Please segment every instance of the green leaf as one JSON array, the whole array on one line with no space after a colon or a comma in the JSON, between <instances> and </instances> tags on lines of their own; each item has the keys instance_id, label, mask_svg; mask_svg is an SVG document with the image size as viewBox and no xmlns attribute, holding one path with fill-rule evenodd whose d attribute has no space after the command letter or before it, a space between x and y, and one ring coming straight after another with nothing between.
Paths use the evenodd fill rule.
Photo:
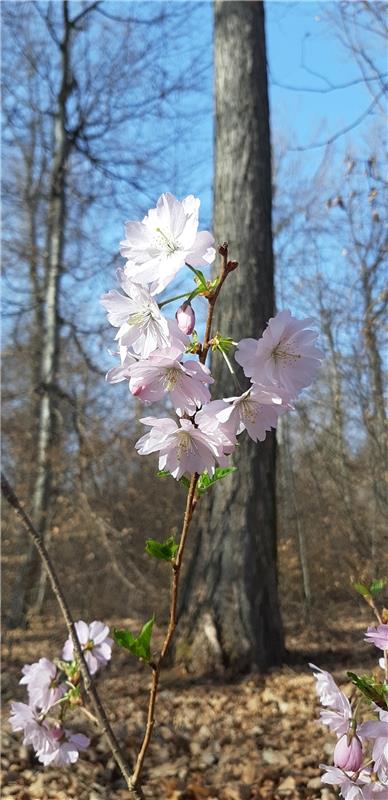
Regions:
<instances>
[{"instance_id":1,"label":"green leaf","mask_svg":"<svg viewBox=\"0 0 388 800\"><path fill-rule=\"evenodd\" d=\"M187 299L187 302L191 302L191 300L195 299L195 297L199 296L204 290L202 285L199 286L191 292Z\"/></svg>"},{"instance_id":2,"label":"green leaf","mask_svg":"<svg viewBox=\"0 0 388 800\"><path fill-rule=\"evenodd\" d=\"M190 480L187 477L183 476L179 479L179 482L187 488L189 488L190 484ZM160 478L172 476L170 472L165 470L161 470L156 473L157 477L162 477Z\"/></svg>"},{"instance_id":3,"label":"green leaf","mask_svg":"<svg viewBox=\"0 0 388 800\"><path fill-rule=\"evenodd\" d=\"M388 709L388 685L378 681L372 676L359 676L352 672L347 672L347 675L369 701L374 703L383 709Z\"/></svg>"},{"instance_id":4,"label":"green leaf","mask_svg":"<svg viewBox=\"0 0 388 800\"><path fill-rule=\"evenodd\" d=\"M372 594L376 594L380 592L388 583L388 577L384 577L384 578L373 580L370 586L370 591Z\"/></svg>"},{"instance_id":5,"label":"green leaf","mask_svg":"<svg viewBox=\"0 0 388 800\"><path fill-rule=\"evenodd\" d=\"M205 472L200 475L197 485L197 490L198 494L202 494L216 482L226 477L232 473L236 471L237 467L229 467L225 468L216 468L214 476L210 476Z\"/></svg>"},{"instance_id":6,"label":"green leaf","mask_svg":"<svg viewBox=\"0 0 388 800\"><path fill-rule=\"evenodd\" d=\"M167 561L172 561L175 557L178 550L178 545L175 541L174 537L169 537L163 542L159 542L154 539L147 539L145 550L147 554L156 558Z\"/></svg>"},{"instance_id":7,"label":"green leaf","mask_svg":"<svg viewBox=\"0 0 388 800\"><path fill-rule=\"evenodd\" d=\"M371 598L371 593L369 589L365 584L357 582L353 582L355 583L352 583L352 587L362 596L369 599Z\"/></svg>"},{"instance_id":8,"label":"green leaf","mask_svg":"<svg viewBox=\"0 0 388 800\"><path fill-rule=\"evenodd\" d=\"M150 620L145 623L137 637L136 637L128 630L113 629L114 639L118 645L129 651L139 659L149 662L151 657L150 648L151 638L155 617L153 616Z\"/></svg>"},{"instance_id":9,"label":"green leaf","mask_svg":"<svg viewBox=\"0 0 388 800\"><path fill-rule=\"evenodd\" d=\"M197 269L195 269L196 278L195 279L198 284L198 289L199 287L202 292L202 290L206 291L207 289L207 282L204 274L201 270Z\"/></svg>"}]
</instances>

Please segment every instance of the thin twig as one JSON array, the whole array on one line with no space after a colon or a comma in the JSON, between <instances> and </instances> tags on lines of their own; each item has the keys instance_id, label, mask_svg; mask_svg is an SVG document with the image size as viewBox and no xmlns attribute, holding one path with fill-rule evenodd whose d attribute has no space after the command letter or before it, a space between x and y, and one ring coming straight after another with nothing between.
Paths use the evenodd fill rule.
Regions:
<instances>
[{"instance_id":1,"label":"thin twig","mask_svg":"<svg viewBox=\"0 0 388 800\"><path fill-rule=\"evenodd\" d=\"M130 770L122 754L120 746L112 729L107 716L96 689L92 681L86 661L76 633L75 624L55 570L42 538L22 506L19 500L4 474L1 473L1 485L2 493L7 501L12 507L31 538L38 552L47 574L73 643L73 647L78 659L85 690L89 700L94 709L101 731L105 734L114 758L132 796L136 800L142 800L143 796L141 791L136 789L131 778Z\"/></svg>"},{"instance_id":2,"label":"thin twig","mask_svg":"<svg viewBox=\"0 0 388 800\"><path fill-rule=\"evenodd\" d=\"M212 323L213 321L214 308L218 297L224 282L230 272L237 268L238 264L236 261L228 261L228 245L226 242L221 246L219 248L219 253L221 256L221 270L218 283L215 289L210 294L206 295L209 303L208 313L204 339L199 357L199 361L204 364L206 360L208 351L210 347Z\"/></svg>"}]
</instances>

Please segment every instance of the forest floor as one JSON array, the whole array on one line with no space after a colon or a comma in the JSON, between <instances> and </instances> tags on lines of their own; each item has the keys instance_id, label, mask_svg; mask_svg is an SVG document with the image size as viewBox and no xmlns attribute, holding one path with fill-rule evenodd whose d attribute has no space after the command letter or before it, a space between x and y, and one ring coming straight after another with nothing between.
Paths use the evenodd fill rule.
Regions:
<instances>
[{"instance_id":1,"label":"forest floor","mask_svg":"<svg viewBox=\"0 0 388 800\"><path fill-rule=\"evenodd\" d=\"M363 632L370 621L368 611L358 608L356 601L353 606L337 608L338 623L328 614L309 626L286 620L288 664L263 676L253 675L231 680L218 676L197 677L176 669L164 671L157 705L156 724L143 775L145 798L156 800L304 800L315 798L333 800L337 796L333 788L321 785L319 763L332 763L333 739L317 722L318 708L309 662L332 671L339 683L347 689L346 669L371 670L375 665L370 647L362 642ZM43 768L34 758L30 749L22 746L20 735L11 733L7 720L10 699L25 701L24 687L18 686L21 667L42 657L54 658L66 636L61 622L48 619L35 623L27 630L5 631L3 645L3 723L2 800L125 800L129 797L103 738L91 732L92 724L78 713L75 729L92 737L92 745L72 768ZM99 687L117 735L133 761L144 728L149 678L145 666L137 666L124 652L116 652L111 664L100 674ZM138 621L125 620L135 628Z\"/></svg>"}]
</instances>

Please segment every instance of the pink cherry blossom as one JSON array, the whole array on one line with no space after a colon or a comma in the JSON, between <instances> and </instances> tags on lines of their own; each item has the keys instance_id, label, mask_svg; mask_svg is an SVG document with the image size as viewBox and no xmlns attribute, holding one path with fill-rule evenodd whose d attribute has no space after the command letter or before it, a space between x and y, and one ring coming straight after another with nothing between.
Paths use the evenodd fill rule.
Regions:
<instances>
[{"instance_id":1,"label":"pink cherry blossom","mask_svg":"<svg viewBox=\"0 0 388 800\"><path fill-rule=\"evenodd\" d=\"M109 632L109 627L100 621L94 621L89 625L80 619L75 625L77 636L83 650L85 659L91 675L95 674L99 668L106 665L111 657L111 649L114 641L108 636ZM75 658L73 644L70 635L65 643L62 654L62 658L66 661L71 661Z\"/></svg>"},{"instance_id":2,"label":"pink cherry blossom","mask_svg":"<svg viewBox=\"0 0 388 800\"><path fill-rule=\"evenodd\" d=\"M70 731L59 726L50 728L51 741L50 746L37 753L39 761L46 766L51 765L64 766L75 763L78 759L80 750L86 749L90 743L90 739L84 735L80 733L75 734Z\"/></svg>"},{"instance_id":3,"label":"pink cherry blossom","mask_svg":"<svg viewBox=\"0 0 388 800\"><path fill-rule=\"evenodd\" d=\"M316 689L321 704L328 708L320 712L320 721L339 736L341 736L347 733L352 714L350 704L348 699L336 684L332 676L329 672L320 669L312 664L308 664L313 671L317 682Z\"/></svg>"},{"instance_id":4,"label":"pink cherry blossom","mask_svg":"<svg viewBox=\"0 0 388 800\"><path fill-rule=\"evenodd\" d=\"M195 314L193 309L190 303L183 303L177 310L175 315L179 329L187 335L191 335L195 327Z\"/></svg>"},{"instance_id":5,"label":"pink cherry blossom","mask_svg":"<svg viewBox=\"0 0 388 800\"><path fill-rule=\"evenodd\" d=\"M209 384L214 382L207 367L194 360L190 360L182 363L174 358L174 354L170 355L169 350L153 354L146 360L142 360L130 367L130 378L129 387L131 392L145 401L158 401L168 392L172 402L179 415L185 412L191 415L203 404L210 400Z\"/></svg>"},{"instance_id":6,"label":"pink cherry blossom","mask_svg":"<svg viewBox=\"0 0 388 800\"><path fill-rule=\"evenodd\" d=\"M361 792L360 797L363 800L388 800L388 785L386 781L380 779L376 781L374 766L373 767L369 767L362 770L358 773L357 782Z\"/></svg>"},{"instance_id":7,"label":"pink cherry blossom","mask_svg":"<svg viewBox=\"0 0 388 800\"><path fill-rule=\"evenodd\" d=\"M125 226L126 238L120 244L120 253L128 259L125 269L126 275L142 285L149 284L153 295L161 292L175 276L179 269L187 263L193 266L205 266L212 263L215 257L214 238L208 231L198 232L198 215L200 200L190 195L182 201L178 201L171 193L163 193L158 201L156 208L150 210L141 222L127 222Z\"/></svg>"},{"instance_id":8,"label":"pink cherry blossom","mask_svg":"<svg viewBox=\"0 0 388 800\"><path fill-rule=\"evenodd\" d=\"M346 773L341 769L337 767L320 764L320 768L325 770L325 771L321 778L322 782L331 785L336 785L340 786L341 796L346 800L363 800L362 788L356 784L355 780L352 779L356 777L355 773Z\"/></svg>"},{"instance_id":9,"label":"pink cherry blossom","mask_svg":"<svg viewBox=\"0 0 388 800\"><path fill-rule=\"evenodd\" d=\"M380 780L384 782L388 785L388 712L379 711L380 720L375 720L367 721L361 724L358 731L361 738L374 740L372 752L372 757L374 761L374 770L378 775Z\"/></svg>"},{"instance_id":10,"label":"pink cherry blossom","mask_svg":"<svg viewBox=\"0 0 388 800\"><path fill-rule=\"evenodd\" d=\"M120 268L117 272L118 279L125 295L121 294L115 290L111 290L100 298L100 302L108 310L108 320L113 326L119 328L116 338L121 344L132 348L135 353L147 358L150 353L158 348L168 347L170 343L169 331L167 321L161 313L157 304L151 295L147 287L141 286L133 282Z\"/></svg>"},{"instance_id":11,"label":"pink cherry blossom","mask_svg":"<svg viewBox=\"0 0 388 800\"><path fill-rule=\"evenodd\" d=\"M172 319L167 320L169 330L170 344L168 348L170 352L176 351L176 357L178 357L178 353L180 354L184 353L190 341L189 336L185 332L181 330L178 324L176 318Z\"/></svg>"},{"instance_id":12,"label":"pink cherry blossom","mask_svg":"<svg viewBox=\"0 0 388 800\"><path fill-rule=\"evenodd\" d=\"M11 702L11 709L10 724L13 732L23 731L24 735L23 744L28 745L32 745L36 751L43 751L51 746L51 738L49 729L47 723L40 721L38 711L33 707L24 703L16 702Z\"/></svg>"},{"instance_id":13,"label":"pink cherry blossom","mask_svg":"<svg viewBox=\"0 0 388 800\"><path fill-rule=\"evenodd\" d=\"M195 427L192 422L186 419L180 419L180 427L172 420L166 418L162 419L150 417L139 420L144 424L151 427L151 431L139 439L135 446L140 454L148 454L159 451L159 469L169 471L175 479L179 480L182 476L207 471L210 475L214 474L215 462L224 464L225 459L222 441L214 435L203 433L200 429Z\"/></svg>"},{"instance_id":14,"label":"pink cherry blossom","mask_svg":"<svg viewBox=\"0 0 388 800\"><path fill-rule=\"evenodd\" d=\"M111 368L107 373L105 377L107 382L113 384L121 382L130 378L130 367L138 360L126 346L120 346L118 355L120 356L121 365Z\"/></svg>"},{"instance_id":15,"label":"pink cherry blossom","mask_svg":"<svg viewBox=\"0 0 388 800\"><path fill-rule=\"evenodd\" d=\"M345 733L338 741L335 747L333 757L335 766L339 767L345 770L355 772L360 769L363 759L362 744L357 736L353 736L348 744L348 737Z\"/></svg>"},{"instance_id":16,"label":"pink cherry blossom","mask_svg":"<svg viewBox=\"0 0 388 800\"><path fill-rule=\"evenodd\" d=\"M58 684L59 675L58 670L55 664L46 658L42 658L38 661L30 665L24 665L22 672L23 676L19 683L27 685L30 704L38 708L46 711L64 695L66 688L64 683Z\"/></svg>"},{"instance_id":17,"label":"pink cherry blossom","mask_svg":"<svg viewBox=\"0 0 388 800\"><path fill-rule=\"evenodd\" d=\"M314 321L310 319L299 320L292 316L290 310L284 310L269 320L268 325L263 335L259 340L253 339L242 339L238 345L238 351L235 356L237 362L243 367L245 375L251 378L253 383L276 386L285 389L293 398L303 388L310 384L324 354L313 343L319 334L307 327Z\"/></svg>"},{"instance_id":18,"label":"pink cherry blossom","mask_svg":"<svg viewBox=\"0 0 388 800\"><path fill-rule=\"evenodd\" d=\"M384 623L386 624L381 624L376 627L369 626L365 635L365 640L373 644L377 647L382 650L388 650L388 624Z\"/></svg>"},{"instance_id":19,"label":"pink cherry blossom","mask_svg":"<svg viewBox=\"0 0 388 800\"><path fill-rule=\"evenodd\" d=\"M218 417L221 422L228 423L237 435L245 429L252 440L256 442L265 440L267 432L276 428L277 422L280 414L285 412L286 408L282 406L282 401L280 397L278 399L278 404L271 393L258 387L253 387L253 389L247 391L238 397L226 398L224 399L227 404L226 410L218 412Z\"/></svg>"}]
</instances>

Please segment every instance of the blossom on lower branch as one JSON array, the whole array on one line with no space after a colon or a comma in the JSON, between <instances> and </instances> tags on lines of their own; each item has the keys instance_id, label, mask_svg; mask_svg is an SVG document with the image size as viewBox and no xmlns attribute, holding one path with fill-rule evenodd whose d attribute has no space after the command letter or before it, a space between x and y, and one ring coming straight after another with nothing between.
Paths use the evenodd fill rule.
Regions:
<instances>
[{"instance_id":1,"label":"blossom on lower branch","mask_svg":"<svg viewBox=\"0 0 388 800\"><path fill-rule=\"evenodd\" d=\"M334 766L320 765L324 772L321 782L340 786L340 796L346 800L373 800L376 796L381 800L388 800L388 712L375 706L374 710L378 713L380 719L358 722L359 706L356 701L352 707L348 699L336 684L331 674L310 664L317 682L316 688L321 704L325 707L320 714L320 721L328 726L338 736L333 755Z\"/></svg>"},{"instance_id":2,"label":"blossom on lower branch","mask_svg":"<svg viewBox=\"0 0 388 800\"><path fill-rule=\"evenodd\" d=\"M91 740L83 734L72 732L55 723L51 724L46 720L32 707L25 703L11 703L11 713L10 722L13 732L24 731L23 744L32 745L39 761L45 765L51 764L64 765L76 762L79 756L79 751L87 748Z\"/></svg>"},{"instance_id":3,"label":"blossom on lower branch","mask_svg":"<svg viewBox=\"0 0 388 800\"><path fill-rule=\"evenodd\" d=\"M23 744L32 746L39 761L45 765L66 765L75 763L79 756L79 752L87 748L90 742L89 738L82 733L69 730L63 722L69 710L84 706L85 700L83 694L79 660L70 637L65 642L61 658L54 662L44 657L29 665L24 665L20 684L26 685L29 703L11 702L10 726L14 732L23 732ZM110 660L113 641L109 636L109 628L103 622L95 620L90 625L81 620L75 623L75 630L90 673L94 674ZM55 715L59 710L59 720Z\"/></svg>"},{"instance_id":4,"label":"blossom on lower branch","mask_svg":"<svg viewBox=\"0 0 388 800\"><path fill-rule=\"evenodd\" d=\"M75 623L75 627L78 639L80 643L91 675L95 674L100 666L105 666L111 658L111 652L113 641L108 635L109 631L108 626L99 621L94 621L89 625L81 620ZM73 643L70 635L64 645L62 656L65 661L72 661L74 657L74 652Z\"/></svg>"},{"instance_id":5,"label":"blossom on lower branch","mask_svg":"<svg viewBox=\"0 0 388 800\"><path fill-rule=\"evenodd\" d=\"M53 662L45 658L40 658L39 661L29 665L24 665L22 672L23 676L19 683L27 686L30 704L35 707L44 710L48 709L64 695L66 689L64 684L60 682L60 671Z\"/></svg>"},{"instance_id":6,"label":"blossom on lower branch","mask_svg":"<svg viewBox=\"0 0 388 800\"><path fill-rule=\"evenodd\" d=\"M200 473L207 471L210 475L214 474L215 463L226 466L227 462L227 455L224 449L224 440L210 433L205 433L188 419L179 419L180 427L173 419L165 418L146 417L139 421L151 427L151 431L140 438L135 445L138 452L143 455L159 451L159 469L169 471L176 480L187 474Z\"/></svg>"},{"instance_id":7,"label":"blossom on lower branch","mask_svg":"<svg viewBox=\"0 0 388 800\"><path fill-rule=\"evenodd\" d=\"M374 644L378 648L382 650L388 650L388 623L380 623L377 627L369 626L365 635L365 641Z\"/></svg>"}]
</instances>

